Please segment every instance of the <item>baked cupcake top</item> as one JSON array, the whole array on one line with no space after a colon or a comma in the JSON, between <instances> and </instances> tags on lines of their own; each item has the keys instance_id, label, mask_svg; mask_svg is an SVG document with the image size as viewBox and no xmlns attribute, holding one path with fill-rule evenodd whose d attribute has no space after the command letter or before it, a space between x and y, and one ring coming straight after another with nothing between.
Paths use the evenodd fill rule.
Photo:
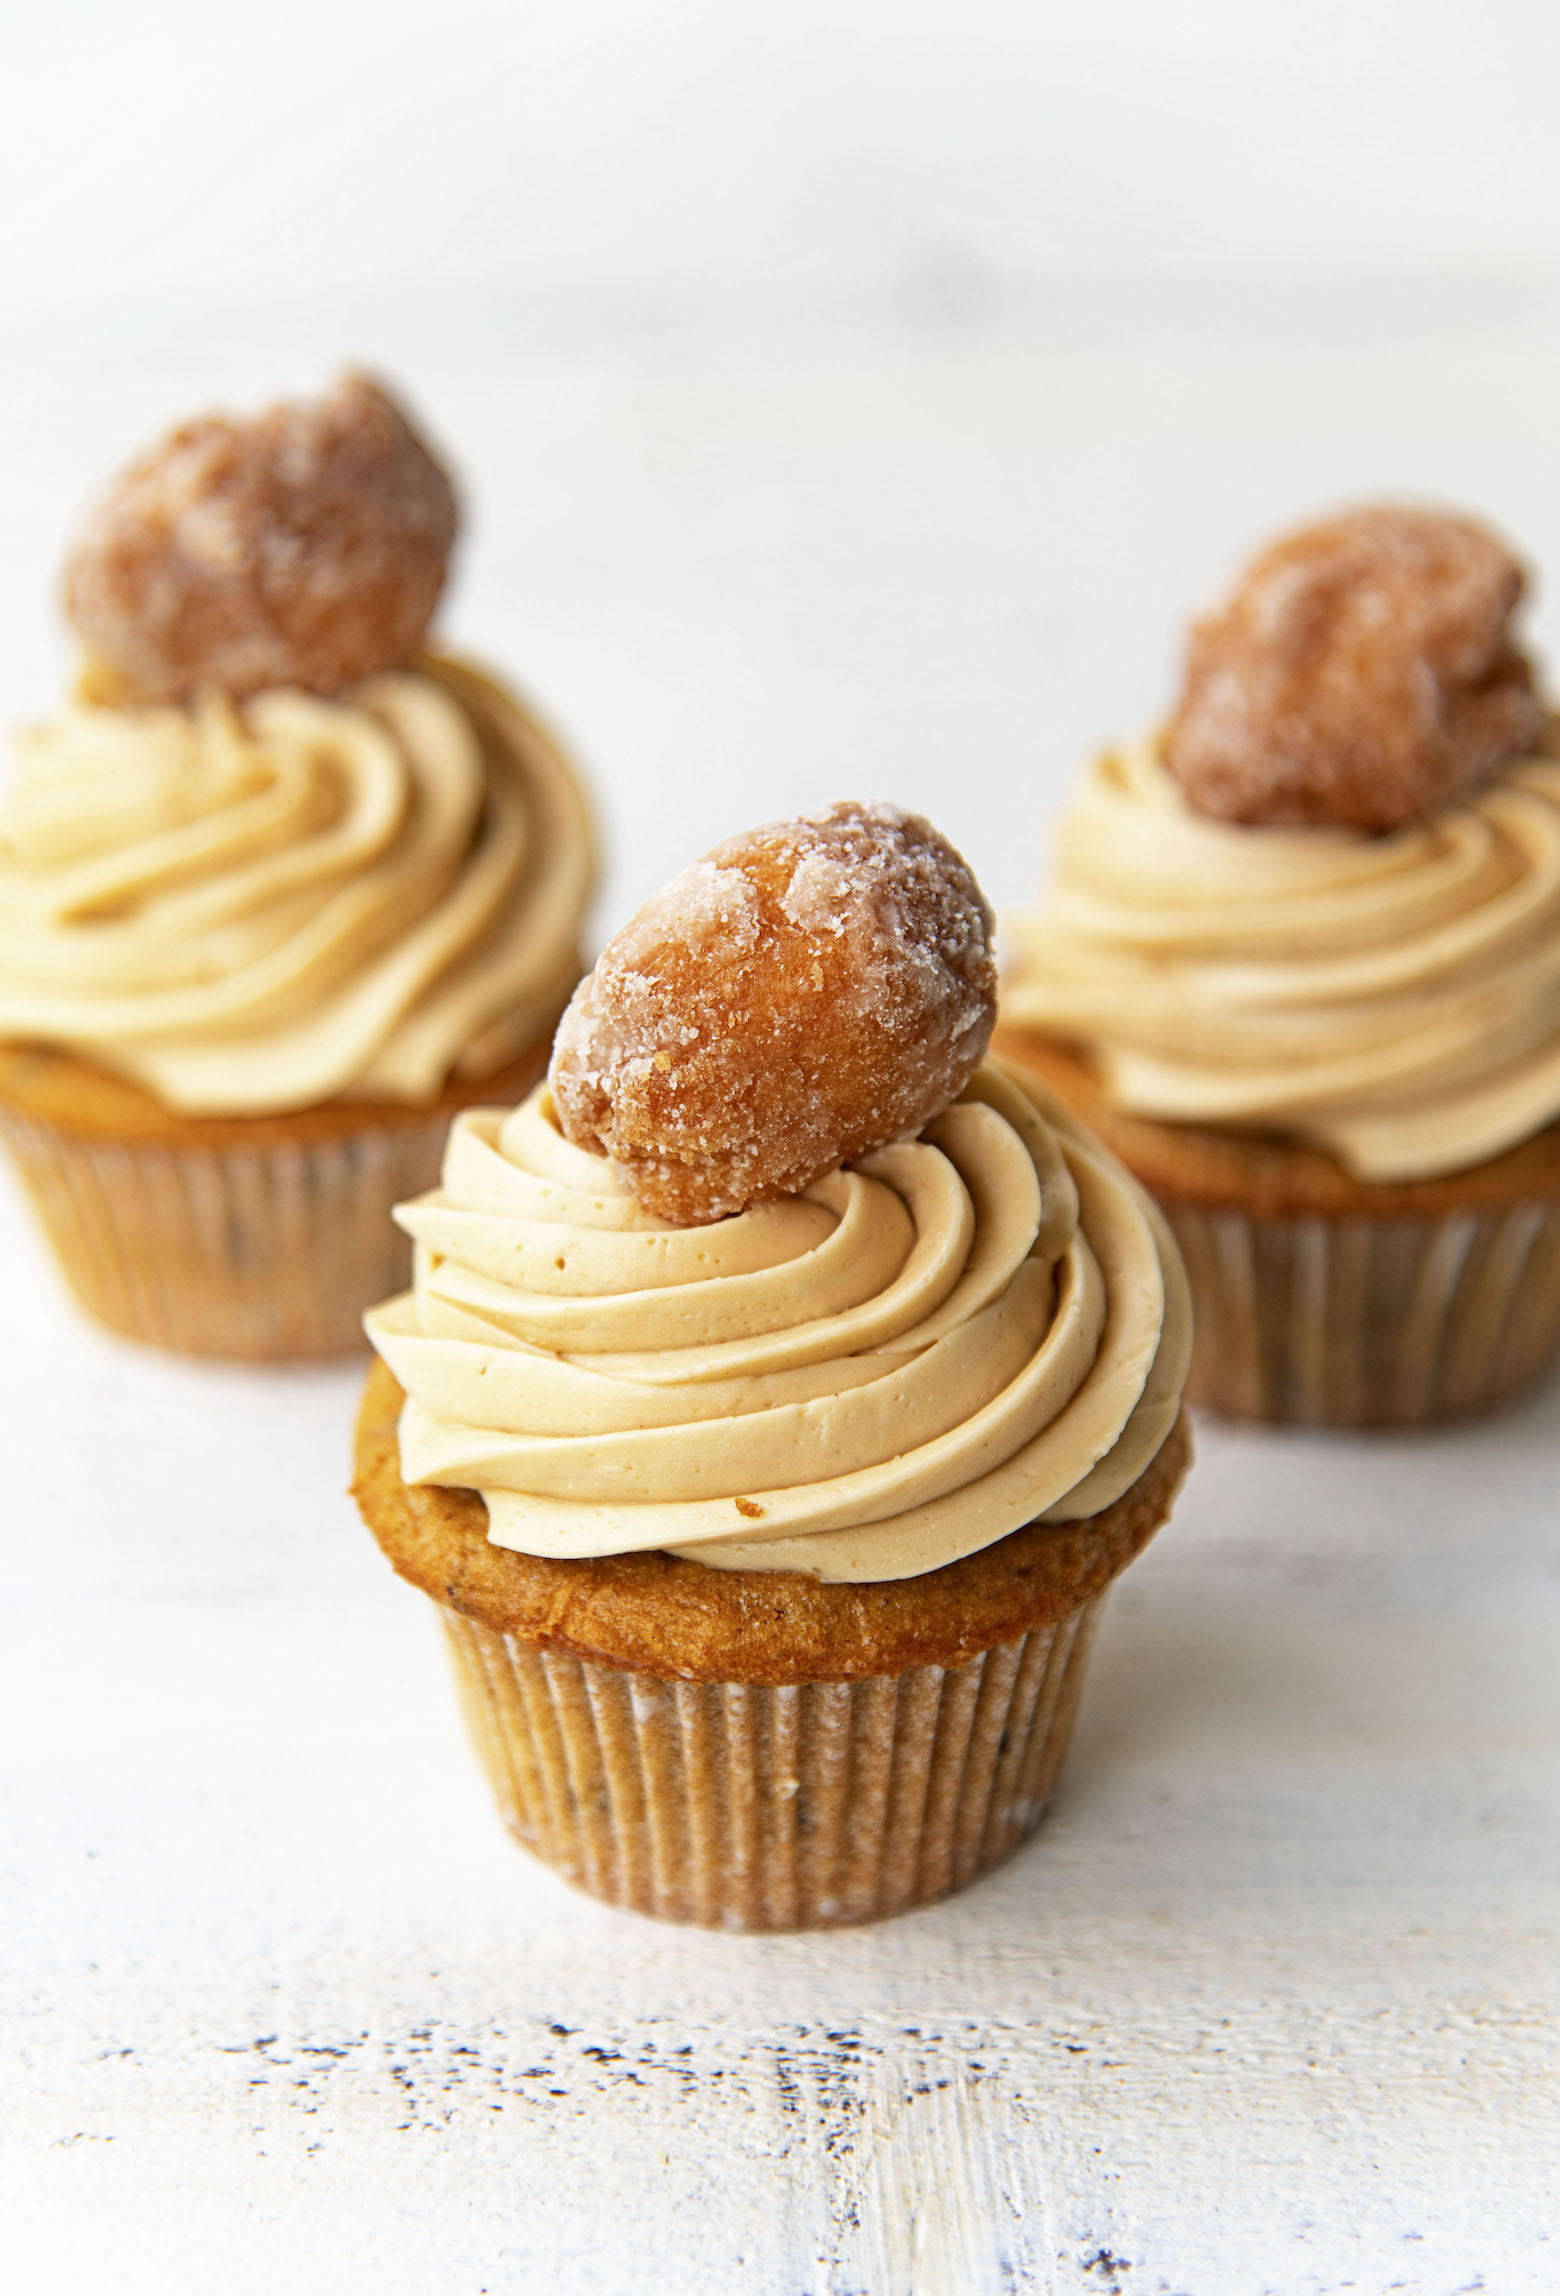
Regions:
<instances>
[{"instance_id":1,"label":"baked cupcake top","mask_svg":"<svg viewBox=\"0 0 1560 2296\"><path fill-rule=\"evenodd\" d=\"M134 1080L171 1108L194 1115L259 1114L349 1097L411 1102L432 1098L453 1076L491 1074L548 1026L578 974L578 933L594 875L594 837L581 791L556 741L505 688L468 665L424 650L457 524L452 486L398 407L376 384L348 376L326 399L275 408L249 422L210 416L171 434L114 482L72 554L65 594L87 656L76 696L52 720L15 737L16 772L0 804L0 1038L63 1047Z\"/></svg>"},{"instance_id":2,"label":"baked cupcake top","mask_svg":"<svg viewBox=\"0 0 1560 2296\"><path fill-rule=\"evenodd\" d=\"M1165 733L1099 757L1057 829L1052 883L1041 913L1015 921L1018 961L1003 996L1004 1019L1076 1042L1088 1054L1112 1103L1134 1116L1280 1132L1325 1148L1361 1180L1401 1181L1459 1170L1522 1141L1560 1117L1560 747L1510 629L1522 570L1498 541L1468 521L1418 512L1369 509L1296 534L1258 557L1228 604L1194 631L1184 691Z\"/></svg>"},{"instance_id":3,"label":"baked cupcake top","mask_svg":"<svg viewBox=\"0 0 1560 2296\"><path fill-rule=\"evenodd\" d=\"M911 1578L976 1551L1040 1516L1077 1520L1107 1505L1139 1477L1175 1423L1190 1337L1185 1278L1159 1215L1121 1170L1035 1085L983 1057L992 1017L988 913L964 865L927 824L890 808L845 807L735 839L646 906L583 984L556 1042L552 1079L513 1112L476 1111L456 1120L440 1187L398 1215L417 1243L414 1290L369 1314L369 1335L408 1395L399 1433L404 1478L480 1491L494 1542L537 1556L574 1557L664 1549L718 1568L800 1570L834 1582Z\"/></svg>"}]
</instances>

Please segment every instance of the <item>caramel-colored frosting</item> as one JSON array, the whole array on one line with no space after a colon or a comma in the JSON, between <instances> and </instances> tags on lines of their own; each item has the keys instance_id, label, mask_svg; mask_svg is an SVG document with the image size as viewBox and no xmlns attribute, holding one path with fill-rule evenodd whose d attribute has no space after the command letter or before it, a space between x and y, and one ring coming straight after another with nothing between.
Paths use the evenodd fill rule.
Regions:
<instances>
[{"instance_id":1,"label":"caramel-colored frosting","mask_svg":"<svg viewBox=\"0 0 1560 2296\"><path fill-rule=\"evenodd\" d=\"M369 1313L368 1335L407 1393L399 1439L405 1480L477 1489L486 1500L492 1541L538 1557L582 1557L660 1548L721 1568L800 1570L833 1582L915 1577L984 1547L1033 1519L1076 1520L1107 1506L1139 1477L1175 1423L1191 1338L1186 1281L1173 1240L1147 1197L1035 1081L988 1061L953 1105L921 1131L785 1198L703 1227L672 1227L645 1214L614 1164L563 1139L545 1085L512 1112L468 1111L453 1124L441 1187L397 1214L417 1244L415 1289Z\"/></svg>"},{"instance_id":2,"label":"caramel-colored frosting","mask_svg":"<svg viewBox=\"0 0 1560 2296\"><path fill-rule=\"evenodd\" d=\"M279 689L238 704L211 692L189 707L121 709L83 698L15 740L17 772L0 805L0 1037L62 1046L134 1079L169 1108L198 1115L270 1113L343 1097L413 1103L434 1097L453 1076L491 1074L547 1030L578 975L578 936L596 865L590 818L573 773L553 739L504 689L465 665L432 658L418 669L375 676L342 702Z\"/></svg>"},{"instance_id":3,"label":"caramel-colored frosting","mask_svg":"<svg viewBox=\"0 0 1560 2296\"><path fill-rule=\"evenodd\" d=\"M1391 1183L1459 1170L1513 1147L1560 1117L1560 741L1553 753L1519 759L1473 795L1422 823L1377 836L1344 829L1236 828L1192 812L1149 743L1101 756L1058 829L1053 887L1042 914L1016 923L1020 960L1002 995L1003 1018L1078 1043L1095 1063L1110 1099L1126 1113L1206 1125L1277 1131L1328 1149L1359 1179Z\"/></svg>"}]
</instances>

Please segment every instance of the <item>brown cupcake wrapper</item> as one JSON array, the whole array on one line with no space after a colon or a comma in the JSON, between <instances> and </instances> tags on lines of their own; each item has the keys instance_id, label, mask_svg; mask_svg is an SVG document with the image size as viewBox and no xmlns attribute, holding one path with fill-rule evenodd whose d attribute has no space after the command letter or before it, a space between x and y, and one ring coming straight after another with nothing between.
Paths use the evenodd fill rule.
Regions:
<instances>
[{"instance_id":1,"label":"brown cupcake wrapper","mask_svg":"<svg viewBox=\"0 0 1560 2296\"><path fill-rule=\"evenodd\" d=\"M1491 1407L1532 1382L1560 1351L1560 1203L1538 1201L1498 1210L1464 1210L1429 1218L1265 1217L1168 1201L1162 1205L1185 1259L1193 1293L1196 1334L1186 1400L1234 1417L1348 1426L1422 1424Z\"/></svg>"},{"instance_id":2,"label":"brown cupcake wrapper","mask_svg":"<svg viewBox=\"0 0 1560 2296\"><path fill-rule=\"evenodd\" d=\"M492 1630L441 1606L466 1722L510 1832L572 1882L609 1903L675 1921L743 1931L781 1931L865 1922L937 1900L1000 1863L1035 1832L1054 1790L1072 1733L1090 1641L1105 1596L1101 1592L1055 1624L989 1649L954 1669L922 1664L894 1676L777 1686L680 1681L591 1662Z\"/></svg>"},{"instance_id":3,"label":"brown cupcake wrapper","mask_svg":"<svg viewBox=\"0 0 1560 2296\"><path fill-rule=\"evenodd\" d=\"M450 1118L446 1107L419 1121L374 1122L329 1137L189 1146L85 1137L0 1106L0 1129L72 1290L85 1310L109 1327L139 1341L188 1354L254 1360L323 1357L362 1349L361 1312L409 1281L410 1245L391 1220L392 1206L435 1184Z\"/></svg>"}]
</instances>

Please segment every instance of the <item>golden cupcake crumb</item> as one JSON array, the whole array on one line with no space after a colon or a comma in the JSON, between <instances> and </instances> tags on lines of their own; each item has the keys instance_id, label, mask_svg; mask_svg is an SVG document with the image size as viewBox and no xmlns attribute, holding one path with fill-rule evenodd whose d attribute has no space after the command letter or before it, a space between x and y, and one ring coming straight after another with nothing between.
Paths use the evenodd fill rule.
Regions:
<instances>
[{"instance_id":1,"label":"golden cupcake crumb","mask_svg":"<svg viewBox=\"0 0 1560 2296\"><path fill-rule=\"evenodd\" d=\"M383 1362L371 1368L357 1421L353 1496L394 1571L445 1608L481 1627L543 1648L675 1680L785 1684L890 1676L917 1665L959 1666L982 1651L1064 1620L1100 1592L1144 1548L1166 1518L1191 1461L1190 1425L1182 1415L1134 1484L1108 1507L1075 1523L1031 1523L969 1556L912 1579L837 1585L799 1571L723 1571L657 1550L570 1560L533 1557L491 1543L485 1501L473 1491L407 1483L401 1473L397 1428L405 1394Z\"/></svg>"}]
</instances>

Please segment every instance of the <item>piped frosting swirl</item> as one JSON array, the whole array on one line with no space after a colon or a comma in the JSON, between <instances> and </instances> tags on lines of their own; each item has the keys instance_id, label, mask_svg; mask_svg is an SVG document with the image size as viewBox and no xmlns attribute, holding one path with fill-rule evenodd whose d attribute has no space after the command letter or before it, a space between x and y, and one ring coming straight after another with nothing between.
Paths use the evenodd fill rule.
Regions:
<instances>
[{"instance_id":1,"label":"piped frosting swirl","mask_svg":"<svg viewBox=\"0 0 1560 2296\"><path fill-rule=\"evenodd\" d=\"M1003 1018L1081 1044L1096 1065L1112 1101L1125 1112L1171 1121L1277 1131L1322 1146L1365 1181L1411 1180L1462 1169L1500 1153L1560 1118L1560 741L1552 730L1545 753L1518 759L1473 796L1420 824L1375 836L1340 828L1229 827L1192 812L1150 742L1102 755L1058 827L1052 887L1042 913L1015 921L1019 961L1002 994Z\"/></svg>"},{"instance_id":2,"label":"piped frosting swirl","mask_svg":"<svg viewBox=\"0 0 1560 2296\"><path fill-rule=\"evenodd\" d=\"M62 1046L126 1075L181 1113L252 1115L347 1098L415 1103L434 1097L453 1075L491 1075L549 1027L578 975L578 934L594 875L594 841L584 798L553 738L500 686L466 666L443 659L369 680L343 701L277 689L238 705L211 691L189 706L121 710L84 699L16 740L17 773L0 806L0 1037Z\"/></svg>"},{"instance_id":3,"label":"piped frosting swirl","mask_svg":"<svg viewBox=\"0 0 1560 2296\"><path fill-rule=\"evenodd\" d=\"M644 1213L616 1166L562 1138L546 1086L511 1112L468 1111L453 1126L440 1188L397 1214L417 1243L414 1290L369 1313L370 1338L407 1393L399 1437L406 1480L475 1489L486 1499L492 1541L536 1556L579 1557L664 1548L718 1568L802 1570L835 1582L915 1577L987 1545L1035 1518L1077 1520L1109 1504L1138 1478L1175 1422L1191 1336L1184 1271L1157 1210L1035 1081L988 1061L953 1105L921 1131L786 1198L700 1228L675 1228Z\"/></svg>"}]
</instances>

